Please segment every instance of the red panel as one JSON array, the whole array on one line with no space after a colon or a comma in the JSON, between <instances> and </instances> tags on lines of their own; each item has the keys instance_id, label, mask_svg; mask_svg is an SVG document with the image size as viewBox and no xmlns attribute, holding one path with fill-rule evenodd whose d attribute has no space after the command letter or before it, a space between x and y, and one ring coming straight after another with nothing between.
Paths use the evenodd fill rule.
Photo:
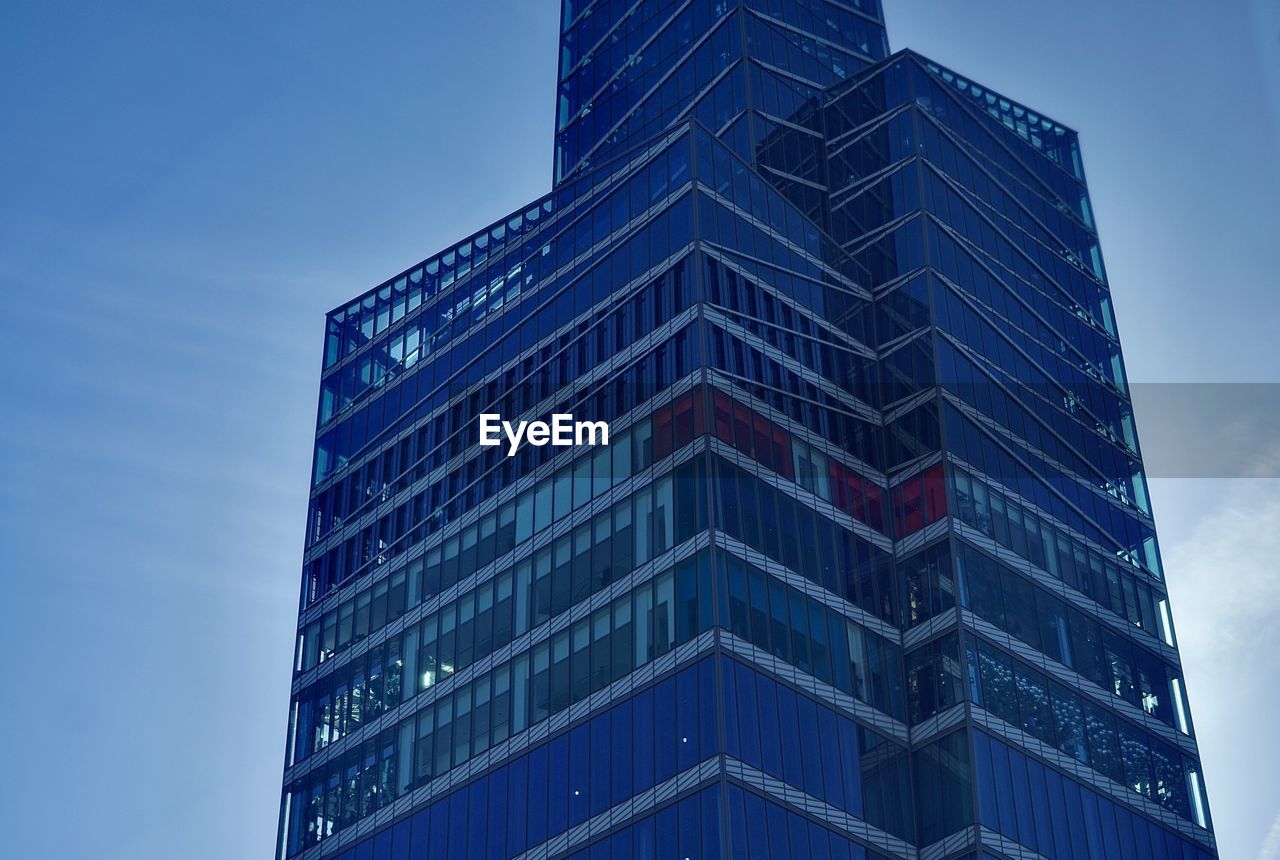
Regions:
<instances>
[{"instance_id":1,"label":"red panel","mask_svg":"<svg viewBox=\"0 0 1280 860\"><path fill-rule=\"evenodd\" d=\"M713 412L715 432L717 437L728 444L733 445L733 403L726 395L718 391L713 391Z\"/></svg>"},{"instance_id":2,"label":"red panel","mask_svg":"<svg viewBox=\"0 0 1280 860\"><path fill-rule=\"evenodd\" d=\"M670 405L655 412L653 420L653 443L655 460L670 454L672 450L673 410Z\"/></svg>"},{"instance_id":3,"label":"red panel","mask_svg":"<svg viewBox=\"0 0 1280 860\"><path fill-rule=\"evenodd\" d=\"M673 406L674 418L674 449L678 449L692 441L695 434L693 412L695 400L699 400L700 391L695 390L678 399Z\"/></svg>"},{"instance_id":4,"label":"red panel","mask_svg":"<svg viewBox=\"0 0 1280 860\"><path fill-rule=\"evenodd\" d=\"M794 480L795 472L793 442L788 429L757 414L751 409L719 391L712 390L712 406L716 436L751 458L789 480ZM836 461L828 459L827 466L836 506L858 520L881 532L886 533L882 490L865 478ZM701 399L692 402L692 423L695 428L701 428ZM681 404L677 404L676 439L684 439L680 429L684 421Z\"/></svg>"},{"instance_id":5,"label":"red panel","mask_svg":"<svg viewBox=\"0 0 1280 860\"><path fill-rule=\"evenodd\" d=\"M695 389L692 395L693 417L693 432L694 436L701 436L706 432L705 413L706 409L705 404L705 390L701 387Z\"/></svg>"},{"instance_id":6,"label":"red panel","mask_svg":"<svg viewBox=\"0 0 1280 860\"><path fill-rule=\"evenodd\" d=\"M789 479L794 479L794 464L790 440L790 435L782 426L772 425L771 444L775 472Z\"/></svg>"},{"instance_id":7,"label":"red panel","mask_svg":"<svg viewBox=\"0 0 1280 860\"><path fill-rule=\"evenodd\" d=\"M927 470L923 475L924 485L925 517L926 524L934 522L943 517L947 514L947 506L943 466L939 464Z\"/></svg>"},{"instance_id":8,"label":"red panel","mask_svg":"<svg viewBox=\"0 0 1280 860\"><path fill-rule=\"evenodd\" d=\"M752 457L768 468L773 468L773 450L770 437L770 428L769 423L763 417L753 414Z\"/></svg>"},{"instance_id":9,"label":"red panel","mask_svg":"<svg viewBox=\"0 0 1280 860\"><path fill-rule=\"evenodd\" d=\"M748 408L734 401L733 405L734 421L734 443L736 448L754 458L752 446L752 413Z\"/></svg>"}]
</instances>

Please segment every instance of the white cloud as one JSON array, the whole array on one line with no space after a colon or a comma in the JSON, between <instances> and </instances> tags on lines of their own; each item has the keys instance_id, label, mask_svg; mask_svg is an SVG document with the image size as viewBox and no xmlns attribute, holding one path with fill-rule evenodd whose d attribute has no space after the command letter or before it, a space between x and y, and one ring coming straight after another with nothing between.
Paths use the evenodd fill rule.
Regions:
<instances>
[{"instance_id":1,"label":"white cloud","mask_svg":"<svg viewBox=\"0 0 1280 860\"><path fill-rule=\"evenodd\" d=\"M1280 860L1280 815L1277 815L1264 841L1258 856L1258 860Z\"/></svg>"},{"instance_id":2,"label":"white cloud","mask_svg":"<svg viewBox=\"0 0 1280 860\"><path fill-rule=\"evenodd\" d=\"M1163 531L1165 563L1180 646L1221 857L1257 857L1261 860L1280 860L1280 792L1273 781L1258 780L1259 761L1280 761L1280 743L1273 731L1275 715L1280 712L1280 692L1274 681L1280 674L1280 483L1274 480L1211 480L1162 481L1158 494L1173 519L1192 524L1180 534Z\"/></svg>"},{"instance_id":3,"label":"white cloud","mask_svg":"<svg viewBox=\"0 0 1280 860\"><path fill-rule=\"evenodd\" d=\"M1201 496L1203 502L1219 501L1220 507L1209 510L1189 533L1166 548L1178 632L1187 662L1198 663L1210 657L1220 657L1267 644L1280 644L1280 627L1273 623L1280 604L1280 501L1274 481L1208 481L1192 479L1192 483L1214 491Z\"/></svg>"}]
</instances>

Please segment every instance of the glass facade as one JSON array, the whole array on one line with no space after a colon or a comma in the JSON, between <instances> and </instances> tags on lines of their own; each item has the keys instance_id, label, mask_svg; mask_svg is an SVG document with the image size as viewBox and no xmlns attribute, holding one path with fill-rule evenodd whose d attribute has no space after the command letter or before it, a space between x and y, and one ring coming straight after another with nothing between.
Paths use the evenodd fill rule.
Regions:
<instances>
[{"instance_id":1,"label":"glass facade","mask_svg":"<svg viewBox=\"0 0 1280 860\"><path fill-rule=\"evenodd\" d=\"M449 857L1216 858L1216 850L1106 279L1074 131L907 50L890 55L877 0L564 0L552 192L335 310L327 317L277 856L363 860ZM611 425L607 446L491 448L477 444L480 414L518 421L566 413Z\"/></svg>"}]
</instances>

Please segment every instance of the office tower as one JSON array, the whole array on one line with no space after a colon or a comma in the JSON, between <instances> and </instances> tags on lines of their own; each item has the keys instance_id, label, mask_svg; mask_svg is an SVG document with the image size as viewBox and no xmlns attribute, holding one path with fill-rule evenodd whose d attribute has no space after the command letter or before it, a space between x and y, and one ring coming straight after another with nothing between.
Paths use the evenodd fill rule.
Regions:
<instances>
[{"instance_id":1,"label":"office tower","mask_svg":"<svg viewBox=\"0 0 1280 860\"><path fill-rule=\"evenodd\" d=\"M328 315L278 856L354 860L433 857L1207 858L1216 856L1106 281L1074 131L908 50L890 55L877 0L564 1L553 191ZM608 445L480 445L481 415L544 421L557 414L610 423Z\"/></svg>"}]
</instances>

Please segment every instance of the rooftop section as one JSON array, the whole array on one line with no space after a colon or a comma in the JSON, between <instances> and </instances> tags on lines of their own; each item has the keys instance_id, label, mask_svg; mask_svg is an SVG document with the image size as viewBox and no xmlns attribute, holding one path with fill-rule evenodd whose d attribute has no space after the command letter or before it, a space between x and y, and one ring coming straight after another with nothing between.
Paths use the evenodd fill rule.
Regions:
<instances>
[{"instance_id":1,"label":"rooftop section","mask_svg":"<svg viewBox=\"0 0 1280 860\"><path fill-rule=\"evenodd\" d=\"M966 97L985 112L1081 181L1085 178L1079 152L1077 133L1064 125L965 77L929 59L909 51L903 51L913 56L938 78Z\"/></svg>"},{"instance_id":2,"label":"rooftop section","mask_svg":"<svg viewBox=\"0 0 1280 860\"><path fill-rule=\"evenodd\" d=\"M794 89L807 96L883 58L889 52L879 0L684 0L596 0L592 2L563 1L562 6L554 178L557 183L611 152L621 150L691 116L734 144L740 155L750 155L749 114L776 115L777 89ZM767 87L747 84L752 75L770 75ZM772 69L786 70L776 81Z\"/></svg>"},{"instance_id":3,"label":"rooftop section","mask_svg":"<svg viewBox=\"0 0 1280 860\"><path fill-rule=\"evenodd\" d=\"M328 340L326 344L324 368L328 368L418 307L424 299L446 288L494 251L535 228L554 208L553 195L547 195L524 208L457 243L329 312L327 319ZM342 337L344 328L351 336Z\"/></svg>"},{"instance_id":4,"label":"rooftop section","mask_svg":"<svg viewBox=\"0 0 1280 860\"><path fill-rule=\"evenodd\" d=\"M598 196L609 191L612 176L622 172L669 136L671 132L664 132L588 171L503 218L331 310L326 317L326 342L323 367L325 373L434 297L447 292L452 285L493 256L515 244L536 236L584 195Z\"/></svg>"}]
</instances>

